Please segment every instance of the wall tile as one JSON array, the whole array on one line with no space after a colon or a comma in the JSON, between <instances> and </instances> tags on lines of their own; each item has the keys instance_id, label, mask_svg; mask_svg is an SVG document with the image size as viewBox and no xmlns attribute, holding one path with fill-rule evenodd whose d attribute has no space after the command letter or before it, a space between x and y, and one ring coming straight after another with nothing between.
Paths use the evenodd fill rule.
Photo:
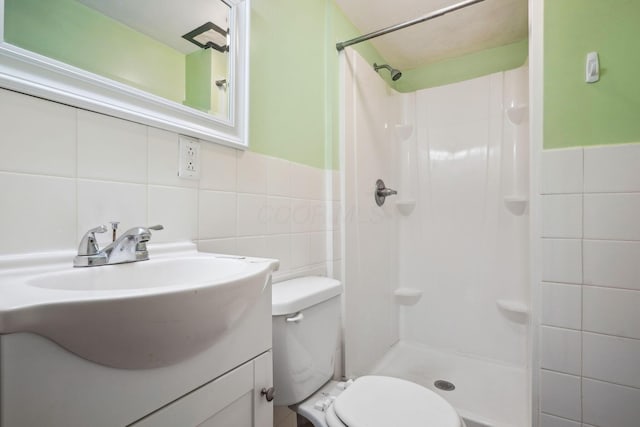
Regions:
<instances>
[{"instance_id":1,"label":"wall tile","mask_svg":"<svg viewBox=\"0 0 640 427\"><path fill-rule=\"evenodd\" d=\"M197 242L198 250L204 252L224 254L233 254L237 253L237 243L236 238L226 238L224 239L220 239L200 240Z\"/></svg>"},{"instance_id":2,"label":"wall tile","mask_svg":"<svg viewBox=\"0 0 640 427\"><path fill-rule=\"evenodd\" d=\"M588 331L620 336L630 338L640 339L640 291L634 291L613 289L585 286L583 290L583 314L584 330Z\"/></svg>"},{"instance_id":3,"label":"wall tile","mask_svg":"<svg viewBox=\"0 0 640 427\"><path fill-rule=\"evenodd\" d=\"M331 259L336 260L340 260L342 257L341 233L339 230L338 230L332 232L333 235L332 240L332 250Z\"/></svg>"},{"instance_id":4,"label":"wall tile","mask_svg":"<svg viewBox=\"0 0 640 427\"><path fill-rule=\"evenodd\" d=\"M583 417L584 422L595 426L628 427L637 427L640 416L640 389L632 388L608 383L584 378L582 388L584 405L583 406Z\"/></svg>"},{"instance_id":5,"label":"wall tile","mask_svg":"<svg viewBox=\"0 0 640 427\"><path fill-rule=\"evenodd\" d=\"M269 258L269 251L267 247L267 242L266 237L262 236L260 237L243 237L237 239L237 250L236 254L245 256L254 257L258 257Z\"/></svg>"},{"instance_id":6,"label":"wall tile","mask_svg":"<svg viewBox=\"0 0 640 427\"><path fill-rule=\"evenodd\" d=\"M540 377L540 408L542 412L577 421L581 421L581 390L580 377L553 372L545 370L541 370Z\"/></svg>"},{"instance_id":7,"label":"wall tile","mask_svg":"<svg viewBox=\"0 0 640 427\"><path fill-rule=\"evenodd\" d=\"M267 191L268 195L287 197L291 196L291 163L283 159L268 157L267 160Z\"/></svg>"},{"instance_id":8,"label":"wall tile","mask_svg":"<svg viewBox=\"0 0 640 427\"><path fill-rule=\"evenodd\" d=\"M267 247L265 255L270 258L278 259L280 262L280 266L279 271L285 271L291 268L291 234L285 234L283 235L274 235L266 237L266 245Z\"/></svg>"},{"instance_id":9,"label":"wall tile","mask_svg":"<svg viewBox=\"0 0 640 427\"><path fill-rule=\"evenodd\" d=\"M282 234L291 232L292 214L291 199L282 197L267 197L267 220L268 224L267 231L270 234Z\"/></svg>"},{"instance_id":10,"label":"wall tile","mask_svg":"<svg viewBox=\"0 0 640 427\"><path fill-rule=\"evenodd\" d=\"M291 205L291 230L293 233L304 232L308 232L312 230L313 216L314 212L312 206L312 202L307 200L299 199L293 199Z\"/></svg>"},{"instance_id":11,"label":"wall tile","mask_svg":"<svg viewBox=\"0 0 640 427\"><path fill-rule=\"evenodd\" d=\"M640 148L640 144L626 144L621 145L594 147L585 147L584 152L584 193L605 192L640 192Z\"/></svg>"},{"instance_id":12,"label":"wall tile","mask_svg":"<svg viewBox=\"0 0 640 427\"><path fill-rule=\"evenodd\" d=\"M640 215L640 194L584 194L584 238L590 239L640 240L640 221L637 220Z\"/></svg>"},{"instance_id":13,"label":"wall tile","mask_svg":"<svg viewBox=\"0 0 640 427\"><path fill-rule=\"evenodd\" d=\"M305 233L299 233L291 235L291 251L292 255L291 260L291 268L294 269L300 268L310 264L309 239L309 234Z\"/></svg>"},{"instance_id":14,"label":"wall tile","mask_svg":"<svg viewBox=\"0 0 640 427\"><path fill-rule=\"evenodd\" d=\"M198 216L198 190L189 188L149 186L148 193L149 201L148 218L147 225L163 224L164 230L153 232L153 243L165 242L188 241L192 241L197 238Z\"/></svg>"},{"instance_id":15,"label":"wall tile","mask_svg":"<svg viewBox=\"0 0 640 427\"><path fill-rule=\"evenodd\" d=\"M577 283L582 283L582 241L578 239L542 239L542 279L546 282Z\"/></svg>"},{"instance_id":16,"label":"wall tile","mask_svg":"<svg viewBox=\"0 0 640 427\"><path fill-rule=\"evenodd\" d=\"M147 212L148 203L147 198L147 189L146 185L116 182L85 180L78 180L77 187L78 209L77 214L78 220L77 235L79 240L84 234L88 230L102 224L109 226L110 221L119 221L118 235L130 228L138 226L146 226L148 217ZM97 234L96 237L101 246L111 242L111 232Z\"/></svg>"},{"instance_id":17,"label":"wall tile","mask_svg":"<svg viewBox=\"0 0 640 427\"><path fill-rule=\"evenodd\" d=\"M2 206L0 210L0 223L3 224L2 241L0 245L0 254L43 252L54 250L67 250L77 248L78 242L76 238L76 188L74 179L48 177L7 173L0 173L0 198Z\"/></svg>"},{"instance_id":18,"label":"wall tile","mask_svg":"<svg viewBox=\"0 0 640 427\"><path fill-rule=\"evenodd\" d=\"M546 414L541 414L539 423L540 427L581 427L580 423L557 417Z\"/></svg>"},{"instance_id":19,"label":"wall tile","mask_svg":"<svg viewBox=\"0 0 640 427\"><path fill-rule=\"evenodd\" d=\"M327 202L314 200L310 202L310 210L311 216L310 231L324 231L328 229L328 218L331 213L331 206Z\"/></svg>"},{"instance_id":20,"label":"wall tile","mask_svg":"<svg viewBox=\"0 0 640 427\"><path fill-rule=\"evenodd\" d=\"M197 188L198 184L198 180L186 179L178 177L179 149L178 134L154 128L148 128L148 183L152 184L179 187Z\"/></svg>"},{"instance_id":21,"label":"wall tile","mask_svg":"<svg viewBox=\"0 0 640 427\"><path fill-rule=\"evenodd\" d=\"M542 233L542 237L563 238L582 238L582 194L579 195L544 195L541 197Z\"/></svg>"},{"instance_id":22,"label":"wall tile","mask_svg":"<svg viewBox=\"0 0 640 427\"><path fill-rule=\"evenodd\" d=\"M593 285L634 289L640 290L640 242L608 241L604 241L584 240L583 244L584 258L584 283Z\"/></svg>"},{"instance_id":23,"label":"wall tile","mask_svg":"<svg viewBox=\"0 0 640 427\"><path fill-rule=\"evenodd\" d=\"M326 249L327 245L327 234L323 232L315 232L309 234L309 260L311 264L317 264L324 263L327 259L327 253Z\"/></svg>"},{"instance_id":24,"label":"wall tile","mask_svg":"<svg viewBox=\"0 0 640 427\"><path fill-rule=\"evenodd\" d=\"M201 189L235 192L237 188L237 150L215 144L202 142L200 148L200 153L201 157L200 162L201 166L200 185Z\"/></svg>"},{"instance_id":25,"label":"wall tile","mask_svg":"<svg viewBox=\"0 0 640 427\"><path fill-rule=\"evenodd\" d=\"M324 174L324 170L305 165L295 163L291 165L291 196L295 198L300 198L316 200L325 200L325 191L324 187L325 183Z\"/></svg>"},{"instance_id":26,"label":"wall tile","mask_svg":"<svg viewBox=\"0 0 640 427\"><path fill-rule=\"evenodd\" d=\"M0 127L2 134L0 141L0 171L8 171L68 177L76 177L76 112L74 108L5 90L0 88Z\"/></svg>"},{"instance_id":27,"label":"wall tile","mask_svg":"<svg viewBox=\"0 0 640 427\"><path fill-rule=\"evenodd\" d=\"M581 329L582 307L582 287L579 285L572 285L552 283L542 283L540 288L541 290L541 323L544 325L576 329Z\"/></svg>"},{"instance_id":28,"label":"wall tile","mask_svg":"<svg viewBox=\"0 0 640 427\"><path fill-rule=\"evenodd\" d=\"M541 162L541 194L552 194L583 193L583 148L571 148L573 149L549 150L542 151Z\"/></svg>"},{"instance_id":29,"label":"wall tile","mask_svg":"<svg viewBox=\"0 0 640 427\"><path fill-rule=\"evenodd\" d=\"M542 326L540 330L541 356L540 364L542 368L574 375L581 375L581 332L573 330Z\"/></svg>"},{"instance_id":30,"label":"wall tile","mask_svg":"<svg viewBox=\"0 0 640 427\"><path fill-rule=\"evenodd\" d=\"M624 338L584 332L583 337L583 376L604 381L613 382L618 384L640 388L640 340Z\"/></svg>"},{"instance_id":31,"label":"wall tile","mask_svg":"<svg viewBox=\"0 0 640 427\"><path fill-rule=\"evenodd\" d=\"M259 154L247 151L237 151L237 191L241 193L263 194L267 194L267 157Z\"/></svg>"},{"instance_id":32,"label":"wall tile","mask_svg":"<svg viewBox=\"0 0 640 427\"><path fill-rule=\"evenodd\" d=\"M267 197L262 195L238 194L238 211L237 236L254 236L267 234L269 210L267 206Z\"/></svg>"},{"instance_id":33,"label":"wall tile","mask_svg":"<svg viewBox=\"0 0 640 427\"><path fill-rule=\"evenodd\" d=\"M198 239L211 239L232 237L236 237L237 213L237 193L219 192L200 190L199 195Z\"/></svg>"},{"instance_id":34,"label":"wall tile","mask_svg":"<svg viewBox=\"0 0 640 427\"><path fill-rule=\"evenodd\" d=\"M100 179L133 183L147 183L147 128L142 125L119 119L82 110L78 110L78 178Z\"/></svg>"}]
</instances>

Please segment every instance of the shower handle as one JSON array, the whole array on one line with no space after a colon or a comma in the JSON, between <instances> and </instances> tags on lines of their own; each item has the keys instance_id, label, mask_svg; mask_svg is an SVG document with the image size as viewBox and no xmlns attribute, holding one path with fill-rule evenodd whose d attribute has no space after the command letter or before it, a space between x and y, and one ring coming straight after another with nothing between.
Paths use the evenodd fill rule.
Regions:
<instances>
[{"instance_id":1,"label":"shower handle","mask_svg":"<svg viewBox=\"0 0 640 427\"><path fill-rule=\"evenodd\" d=\"M375 197L376 205L381 206L384 204L386 197L397 194L397 191L386 187L384 181L379 178L376 182Z\"/></svg>"}]
</instances>

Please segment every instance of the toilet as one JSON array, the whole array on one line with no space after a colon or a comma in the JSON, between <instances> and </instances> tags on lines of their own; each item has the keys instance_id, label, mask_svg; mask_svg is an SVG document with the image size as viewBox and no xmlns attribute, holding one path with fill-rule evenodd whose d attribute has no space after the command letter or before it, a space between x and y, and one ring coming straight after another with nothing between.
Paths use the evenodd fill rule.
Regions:
<instances>
[{"instance_id":1,"label":"toilet","mask_svg":"<svg viewBox=\"0 0 640 427\"><path fill-rule=\"evenodd\" d=\"M326 277L306 276L274 284L272 298L273 350L275 405L289 407L307 419L316 427L464 427L464 422L451 405L439 395L428 389L412 382L396 378L370 375L342 382L332 380L340 327L340 296L343 290L340 282Z\"/></svg>"}]
</instances>

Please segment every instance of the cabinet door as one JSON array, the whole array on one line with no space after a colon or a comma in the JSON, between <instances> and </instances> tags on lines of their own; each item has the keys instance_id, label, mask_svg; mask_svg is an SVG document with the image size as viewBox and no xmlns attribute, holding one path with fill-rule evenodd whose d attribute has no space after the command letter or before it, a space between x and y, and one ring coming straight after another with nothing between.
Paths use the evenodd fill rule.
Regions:
<instances>
[{"instance_id":1,"label":"cabinet door","mask_svg":"<svg viewBox=\"0 0 640 427\"><path fill-rule=\"evenodd\" d=\"M263 389L268 389L273 386L272 354L270 350L254 359L254 405L253 409L254 421L254 427L273 427L273 401L268 401L266 397L262 392Z\"/></svg>"},{"instance_id":2,"label":"cabinet door","mask_svg":"<svg viewBox=\"0 0 640 427\"><path fill-rule=\"evenodd\" d=\"M262 388L268 388L272 386L271 352L266 353L186 395L178 400L131 425L137 427L196 427L273 427L273 407L272 402L268 402L261 393Z\"/></svg>"}]
</instances>

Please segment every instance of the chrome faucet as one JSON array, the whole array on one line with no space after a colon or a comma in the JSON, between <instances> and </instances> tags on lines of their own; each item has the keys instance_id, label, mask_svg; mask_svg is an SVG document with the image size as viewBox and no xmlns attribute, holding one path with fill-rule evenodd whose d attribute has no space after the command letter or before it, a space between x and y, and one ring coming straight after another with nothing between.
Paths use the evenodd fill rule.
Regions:
<instances>
[{"instance_id":1,"label":"chrome faucet","mask_svg":"<svg viewBox=\"0 0 640 427\"><path fill-rule=\"evenodd\" d=\"M106 265L132 262L148 260L149 256L146 244L151 238L151 230L162 230L164 226L158 225L147 227L135 227L128 230L103 249L99 249L99 247L95 237L95 233L103 233L107 231L105 224L88 231L82 238L78 249L78 253L74 260L74 267L84 267ZM117 226L112 224L114 231Z\"/></svg>"}]
</instances>

